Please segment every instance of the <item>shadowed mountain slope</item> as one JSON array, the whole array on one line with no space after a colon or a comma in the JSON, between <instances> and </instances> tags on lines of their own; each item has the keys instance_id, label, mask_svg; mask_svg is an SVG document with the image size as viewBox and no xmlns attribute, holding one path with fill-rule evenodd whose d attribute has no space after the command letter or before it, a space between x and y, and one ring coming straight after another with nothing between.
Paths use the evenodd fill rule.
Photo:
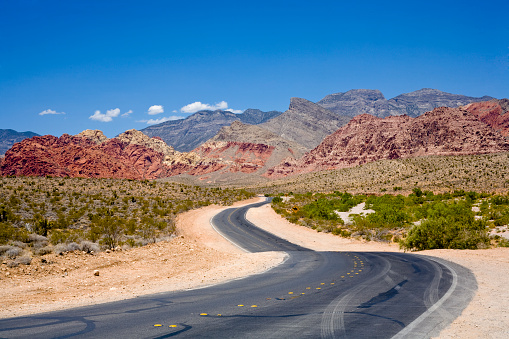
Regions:
<instances>
[{"instance_id":1,"label":"shadowed mountain slope","mask_svg":"<svg viewBox=\"0 0 509 339\"><path fill-rule=\"evenodd\" d=\"M222 126L228 126L234 121L238 120L245 123L254 124L260 124L282 113L275 111L265 112L255 109L249 109L241 114L236 114L226 111L217 110L215 111L200 111L184 119L174 120L151 126L141 130L145 134L152 137L159 137L178 151L183 152L188 152L215 136Z\"/></svg>"},{"instance_id":2,"label":"shadowed mountain slope","mask_svg":"<svg viewBox=\"0 0 509 339\"><path fill-rule=\"evenodd\" d=\"M317 146L326 137L348 122L351 118L340 116L320 106L302 98L291 98L289 109L282 114L260 125L263 128L283 138L297 143L303 146L309 150Z\"/></svg>"},{"instance_id":3,"label":"shadowed mountain slope","mask_svg":"<svg viewBox=\"0 0 509 339\"><path fill-rule=\"evenodd\" d=\"M35 136L39 136L39 134L30 131L24 132L18 132L14 130L10 129L0 129L0 155L3 155L10 148L11 148L14 143L19 142L27 138L30 138Z\"/></svg>"},{"instance_id":4,"label":"shadowed mountain slope","mask_svg":"<svg viewBox=\"0 0 509 339\"><path fill-rule=\"evenodd\" d=\"M475 102L486 101L494 98L488 96L478 97L472 97L448 93L433 89L425 88L420 90L399 95L387 101L382 93L378 90L359 89L353 90L343 93L337 93L328 95L316 103L340 115L352 117L365 113L380 117L407 115L412 117L416 117L437 107L451 107L453 108Z\"/></svg>"}]
</instances>

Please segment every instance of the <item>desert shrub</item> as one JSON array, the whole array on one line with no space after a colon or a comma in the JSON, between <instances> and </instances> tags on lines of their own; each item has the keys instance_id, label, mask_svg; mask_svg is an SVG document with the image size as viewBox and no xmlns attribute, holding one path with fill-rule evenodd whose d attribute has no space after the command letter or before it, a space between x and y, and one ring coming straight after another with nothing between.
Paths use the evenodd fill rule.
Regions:
<instances>
[{"instance_id":1,"label":"desert shrub","mask_svg":"<svg viewBox=\"0 0 509 339\"><path fill-rule=\"evenodd\" d=\"M14 261L17 262L19 264L25 265L29 265L31 264L32 258L28 256L21 256L23 257L19 257Z\"/></svg>"},{"instance_id":2,"label":"desert shrub","mask_svg":"<svg viewBox=\"0 0 509 339\"><path fill-rule=\"evenodd\" d=\"M48 231L53 227L53 223L47 219L45 218L38 218L35 222L34 228L33 230L35 234L41 235L46 237L48 235Z\"/></svg>"},{"instance_id":3,"label":"desert shrub","mask_svg":"<svg viewBox=\"0 0 509 339\"><path fill-rule=\"evenodd\" d=\"M278 197L274 197L272 200L272 203L277 204L282 202L283 200L282 198L277 196Z\"/></svg>"},{"instance_id":4,"label":"desert shrub","mask_svg":"<svg viewBox=\"0 0 509 339\"><path fill-rule=\"evenodd\" d=\"M15 240L17 241L13 241L12 244L14 246L18 247L22 249L26 248L27 244L26 246L26 243L19 241Z\"/></svg>"},{"instance_id":5,"label":"desert shrub","mask_svg":"<svg viewBox=\"0 0 509 339\"><path fill-rule=\"evenodd\" d=\"M404 227L409 220L409 217L405 211L405 199L402 195L395 196L386 194L380 197L374 196L368 197L366 201L366 207L374 210L375 213L368 214L365 218L373 227L392 228L399 228Z\"/></svg>"},{"instance_id":6,"label":"desert shrub","mask_svg":"<svg viewBox=\"0 0 509 339\"><path fill-rule=\"evenodd\" d=\"M53 250L51 247L47 246L44 247L43 247L35 249L34 254L40 256L41 256L52 253L53 251Z\"/></svg>"},{"instance_id":7,"label":"desert shrub","mask_svg":"<svg viewBox=\"0 0 509 339\"><path fill-rule=\"evenodd\" d=\"M58 244L67 242L69 237L69 232L67 232L60 230L52 230L50 234L50 240L52 244L56 245Z\"/></svg>"},{"instance_id":8,"label":"desert shrub","mask_svg":"<svg viewBox=\"0 0 509 339\"><path fill-rule=\"evenodd\" d=\"M74 246L69 246L69 244L64 243L60 243L53 247L53 252L58 255L63 255L61 254L68 252L76 250Z\"/></svg>"},{"instance_id":9,"label":"desert shrub","mask_svg":"<svg viewBox=\"0 0 509 339\"><path fill-rule=\"evenodd\" d=\"M99 245L93 242L87 241L83 241L80 243L80 247L82 251L89 253L96 253L100 251L100 249Z\"/></svg>"},{"instance_id":10,"label":"desert shrub","mask_svg":"<svg viewBox=\"0 0 509 339\"><path fill-rule=\"evenodd\" d=\"M29 234L28 237L29 242L35 243L38 242L48 242L48 238L47 237L36 234Z\"/></svg>"},{"instance_id":11,"label":"desert shrub","mask_svg":"<svg viewBox=\"0 0 509 339\"><path fill-rule=\"evenodd\" d=\"M8 222L8 221L12 222L19 221L20 218L14 214L10 208L4 205L0 205L0 223L3 222Z\"/></svg>"},{"instance_id":12,"label":"desert shrub","mask_svg":"<svg viewBox=\"0 0 509 339\"><path fill-rule=\"evenodd\" d=\"M9 245L0 245L0 256L2 255L10 249L13 247Z\"/></svg>"},{"instance_id":13,"label":"desert shrub","mask_svg":"<svg viewBox=\"0 0 509 339\"><path fill-rule=\"evenodd\" d=\"M433 206L428 212L428 219L424 220L420 225L413 226L409 231L407 238L400 242L400 246L405 249L410 250L441 249L439 248L452 249L474 249L489 245L489 238L486 229L486 223L481 220L475 220L474 216L469 204L456 202L449 204L441 203L433 204Z\"/></svg>"},{"instance_id":14,"label":"desert shrub","mask_svg":"<svg viewBox=\"0 0 509 339\"><path fill-rule=\"evenodd\" d=\"M18 241L25 242L27 239L27 233L25 229L14 227L12 224L0 222L0 244L4 244L9 243L13 241Z\"/></svg>"},{"instance_id":15,"label":"desert shrub","mask_svg":"<svg viewBox=\"0 0 509 339\"><path fill-rule=\"evenodd\" d=\"M81 246L75 242L71 242L67 244L67 251L72 252L70 251L74 251L81 250Z\"/></svg>"},{"instance_id":16,"label":"desert shrub","mask_svg":"<svg viewBox=\"0 0 509 339\"><path fill-rule=\"evenodd\" d=\"M503 239L499 239L501 240L499 241L497 246L500 247L509 247L509 240L504 238L501 238Z\"/></svg>"},{"instance_id":17,"label":"desert shrub","mask_svg":"<svg viewBox=\"0 0 509 339\"><path fill-rule=\"evenodd\" d=\"M22 249L18 247L13 246L9 246L11 247L5 252L5 256L10 257L8 258L14 259L22 253Z\"/></svg>"}]
</instances>

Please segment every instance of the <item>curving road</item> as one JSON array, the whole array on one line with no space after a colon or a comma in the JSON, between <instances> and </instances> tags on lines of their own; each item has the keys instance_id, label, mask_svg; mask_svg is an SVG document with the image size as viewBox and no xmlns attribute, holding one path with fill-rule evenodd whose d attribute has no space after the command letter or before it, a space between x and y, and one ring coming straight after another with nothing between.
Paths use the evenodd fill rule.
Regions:
<instances>
[{"instance_id":1,"label":"curving road","mask_svg":"<svg viewBox=\"0 0 509 339\"><path fill-rule=\"evenodd\" d=\"M244 218L247 209L265 204L259 203L244 207L227 209L215 216L211 222L214 228L230 241L246 251L286 251L287 257L284 263L266 272L224 284L186 291L164 293L129 300L31 316L0 320L0 338L32 337L37 338L105 337L126 338L163 338L178 337L201 338L424 338L438 335L439 331L458 316L471 299L476 289L476 282L471 272L460 266L434 258L410 254L392 253L317 252L298 246L255 227Z\"/></svg>"}]
</instances>

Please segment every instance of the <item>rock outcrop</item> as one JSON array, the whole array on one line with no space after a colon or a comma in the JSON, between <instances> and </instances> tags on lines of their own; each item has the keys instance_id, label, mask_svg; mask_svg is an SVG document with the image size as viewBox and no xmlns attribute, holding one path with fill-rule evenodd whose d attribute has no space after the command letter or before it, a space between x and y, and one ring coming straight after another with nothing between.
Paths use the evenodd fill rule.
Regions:
<instances>
[{"instance_id":1,"label":"rock outcrop","mask_svg":"<svg viewBox=\"0 0 509 339\"><path fill-rule=\"evenodd\" d=\"M49 135L31 138L15 144L11 149L7 151L1 167L1 175L30 176L44 176L102 178L154 179L166 172L162 165L164 155L142 146L123 142L117 139L111 139L96 145L92 138L72 136L65 134L59 138Z\"/></svg>"},{"instance_id":2,"label":"rock outcrop","mask_svg":"<svg viewBox=\"0 0 509 339\"><path fill-rule=\"evenodd\" d=\"M447 93L435 89L425 88L420 90L399 95L391 99L387 100L379 90L357 89L342 93L337 93L328 95L316 103L337 114L344 116L353 117L362 114L369 114L380 117L407 115L412 117L416 117L437 107L456 107L474 102L486 101L494 98L488 96L478 97L472 97Z\"/></svg>"},{"instance_id":3,"label":"rock outcrop","mask_svg":"<svg viewBox=\"0 0 509 339\"><path fill-rule=\"evenodd\" d=\"M315 147L328 135L332 133L348 122L350 118L340 116L320 106L302 98L291 98L289 109L282 114L260 125L259 126L289 141L295 142L303 146L308 150Z\"/></svg>"},{"instance_id":4,"label":"rock outcrop","mask_svg":"<svg viewBox=\"0 0 509 339\"><path fill-rule=\"evenodd\" d=\"M153 179L187 173L192 175L209 173L225 167L219 160L204 158L193 152L187 153L179 153L158 138L151 138L136 130L129 130L115 138L107 139L101 131L87 130L75 136L64 134L60 138L49 135L30 138L15 144L7 152L0 165L0 174L5 176L9 175L22 176L44 176L102 178Z\"/></svg>"},{"instance_id":5,"label":"rock outcrop","mask_svg":"<svg viewBox=\"0 0 509 339\"><path fill-rule=\"evenodd\" d=\"M281 114L281 112L276 111L264 112L254 109L249 109L241 114L237 114L227 111L218 110L214 111L199 111L184 119L173 120L154 125L141 130L145 134L151 137L159 137L169 145L175 148L175 150L182 152L188 152L202 144L211 138L224 126L228 126L233 122L238 120L244 123L255 124L259 124L268 120Z\"/></svg>"},{"instance_id":6,"label":"rock outcrop","mask_svg":"<svg viewBox=\"0 0 509 339\"><path fill-rule=\"evenodd\" d=\"M493 100L484 102L472 103L462 107L464 109L472 113L480 120L488 125L496 131L497 131L507 138L509 135L509 99L503 99L499 100L495 99Z\"/></svg>"},{"instance_id":7,"label":"rock outcrop","mask_svg":"<svg viewBox=\"0 0 509 339\"><path fill-rule=\"evenodd\" d=\"M89 139L94 143L96 144L100 144L108 140L109 140L103 133L102 131L98 130L92 130L88 129L83 131L76 135L74 136L81 138L83 137Z\"/></svg>"},{"instance_id":8,"label":"rock outcrop","mask_svg":"<svg viewBox=\"0 0 509 339\"><path fill-rule=\"evenodd\" d=\"M412 118L405 115L396 117L379 118L366 114L359 115L351 120L348 124L329 136L317 147L298 160L285 162L269 170L265 176L276 177L322 170L350 167L383 159L392 159L405 158L428 155L453 155L482 154L509 151L509 142L501 135L479 120L471 113L463 109L441 107L416 118Z\"/></svg>"}]
</instances>

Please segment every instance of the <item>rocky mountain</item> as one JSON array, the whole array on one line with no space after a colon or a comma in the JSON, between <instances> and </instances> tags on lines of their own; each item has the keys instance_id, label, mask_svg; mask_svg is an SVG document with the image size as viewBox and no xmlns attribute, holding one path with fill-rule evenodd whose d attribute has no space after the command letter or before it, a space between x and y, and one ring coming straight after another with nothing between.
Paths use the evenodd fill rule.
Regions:
<instances>
[{"instance_id":1,"label":"rocky mountain","mask_svg":"<svg viewBox=\"0 0 509 339\"><path fill-rule=\"evenodd\" d=\"M482 121L507 138L509 135L509 99L502 99L500 100L495 99L488 101L484 102L472 103L462 107L464 109L470 112L475 115L478 119Z\"/></svg>"},{"instance_id":2,"label":"rocky mountain","mask_svg":"<svg viewBox=\"0 0 509 339\"><path fill-rule=\"evenodd\" d=\"M453 108L475 102L486 101L494 98L488 96L478 97L472 97L448 93L433 89L425 88L420 90L404 94L399 95L391 99L387 100L379 90L357 89L342 93L331 94L318 101L317 104L338 114L351 117L367 113L378 117L397 116L405 114L412 117L416 117L437 107L453 107Z\"/></svg>"},{"instance_id":3,"label":"rocky mountain","mask_svg":"<svg viewBox=\"0 0 509 339\"><path fill-rule=\"evenodd\" d=\"M352 167L357 165L384 159L406 158L427 155L457 155L493 153L509 150L509 141L484 123L477 119L475 115L463 109L440 107L415 118L404 115L395 117L378 118L371 115L365 114L354 117L348 124L329 136L317 147L298 160L287 161L269 170L266 175L270 177L277 177L322 170Z\"/></svg>"},{"instance_id":4,"label":"rocky mountain","mask_svg":"<svg viewBox=\"0 0 509 339\"><path fill-rule=\"evenodd\" d=\"M241 172L245 173L264 172L270 167L277 165L283 160L289 158L299 158L307 151L304 147L296 143L284 139L275 134L255 125L244 124L239 121L235 121L229 126L222 127L218 134L194 150L199 155L204 158L216 159L228 165L226 172Z\"/></svg>"},{"instance_id":5,"label":"rocky mountain","mask_svg":"<svg viewBox=\"0 0 509 339\"><path fill-rule=\"evenodd\" d=\"M0 129L0 155L3 155L10 148L11 148L14 143L19 142L27 138L30 138L39 135L31 131L23 132L18 132L14 130L10 129Z\"/></svg>"},{"instance_id":6,"label":"rocky mountain","mask_svg":"<svg viewBox=\"0 0 509 339\"><path fill-rule=\"evenodd\" d=\"M287 140L295 142L309 150L315 147L328 135L334 132L339 128L348 122L350 118L338 115L320 106L302 98L291 98L289 109L282 114L270 120L259 125L261 127Z\"/></svg>"},{"instance_id":7,"label":"rocky mountain","mask_svg":"<svg viewBox=\"0 0 509 339\"><path fill-rule=\"evenodd\" d=\"M158 137L151 138L138 130L129 130L112 139L108 139L100 130L86 130L74 136L64 134L59 138L51 135L32 137L15 144L6 153L0 164L0 175L29 176L43 176L101 178L150 179L186 174L194 176L199 176L220 171L228 173L252 173L263 167L275 147L261 144L243 143L237 143L234 153L224 150L206 151L204 147L200 151L201 155L196 152L178 152ZM230 143L227 148L231 150L235 147ZM220 153L222 157L216 155Z\"/></svg>"},{"instance_id":8,"label":"rocky mountain","mask_svg":"<svg viewBox=\"0 0 509 339\"><path fill-rule=\"evenodd\" d=\"M141 130L145 134L152 137L159 137L169 145L173 146L177 151L184 152L188 152L197 147L214 136L223 126L228 126L234 121L239 121L250 124L259 124L268 120L281 114L281 112L275 111L265 112L255 109L249 109L240 114L236 114L226 111L219 110L213 111L200 111L184 119L174 120L151 126Z\"/></svg>"},{"instance_id":9,"label":"rocky mountain","mask_svg":"<svg viewBox=\"0 0 509 339\"><path fill-rule=\"evenodd\" d=\"M152 179L171 176L183 173L200 174L218 170L225 166L215 161L211 161L202 158L195 153L179 153L158 138L151 138L136 130L129 130L115 138L109 139L105 137L101 131L95 131L87 130L75 136L64 134L60 138L50 135L33 137L14 144L12 148L7 151L0 167L0 174L4 176L10 175L23 176L43 176L103 178Z\"/></svg>"}]
</instances>

